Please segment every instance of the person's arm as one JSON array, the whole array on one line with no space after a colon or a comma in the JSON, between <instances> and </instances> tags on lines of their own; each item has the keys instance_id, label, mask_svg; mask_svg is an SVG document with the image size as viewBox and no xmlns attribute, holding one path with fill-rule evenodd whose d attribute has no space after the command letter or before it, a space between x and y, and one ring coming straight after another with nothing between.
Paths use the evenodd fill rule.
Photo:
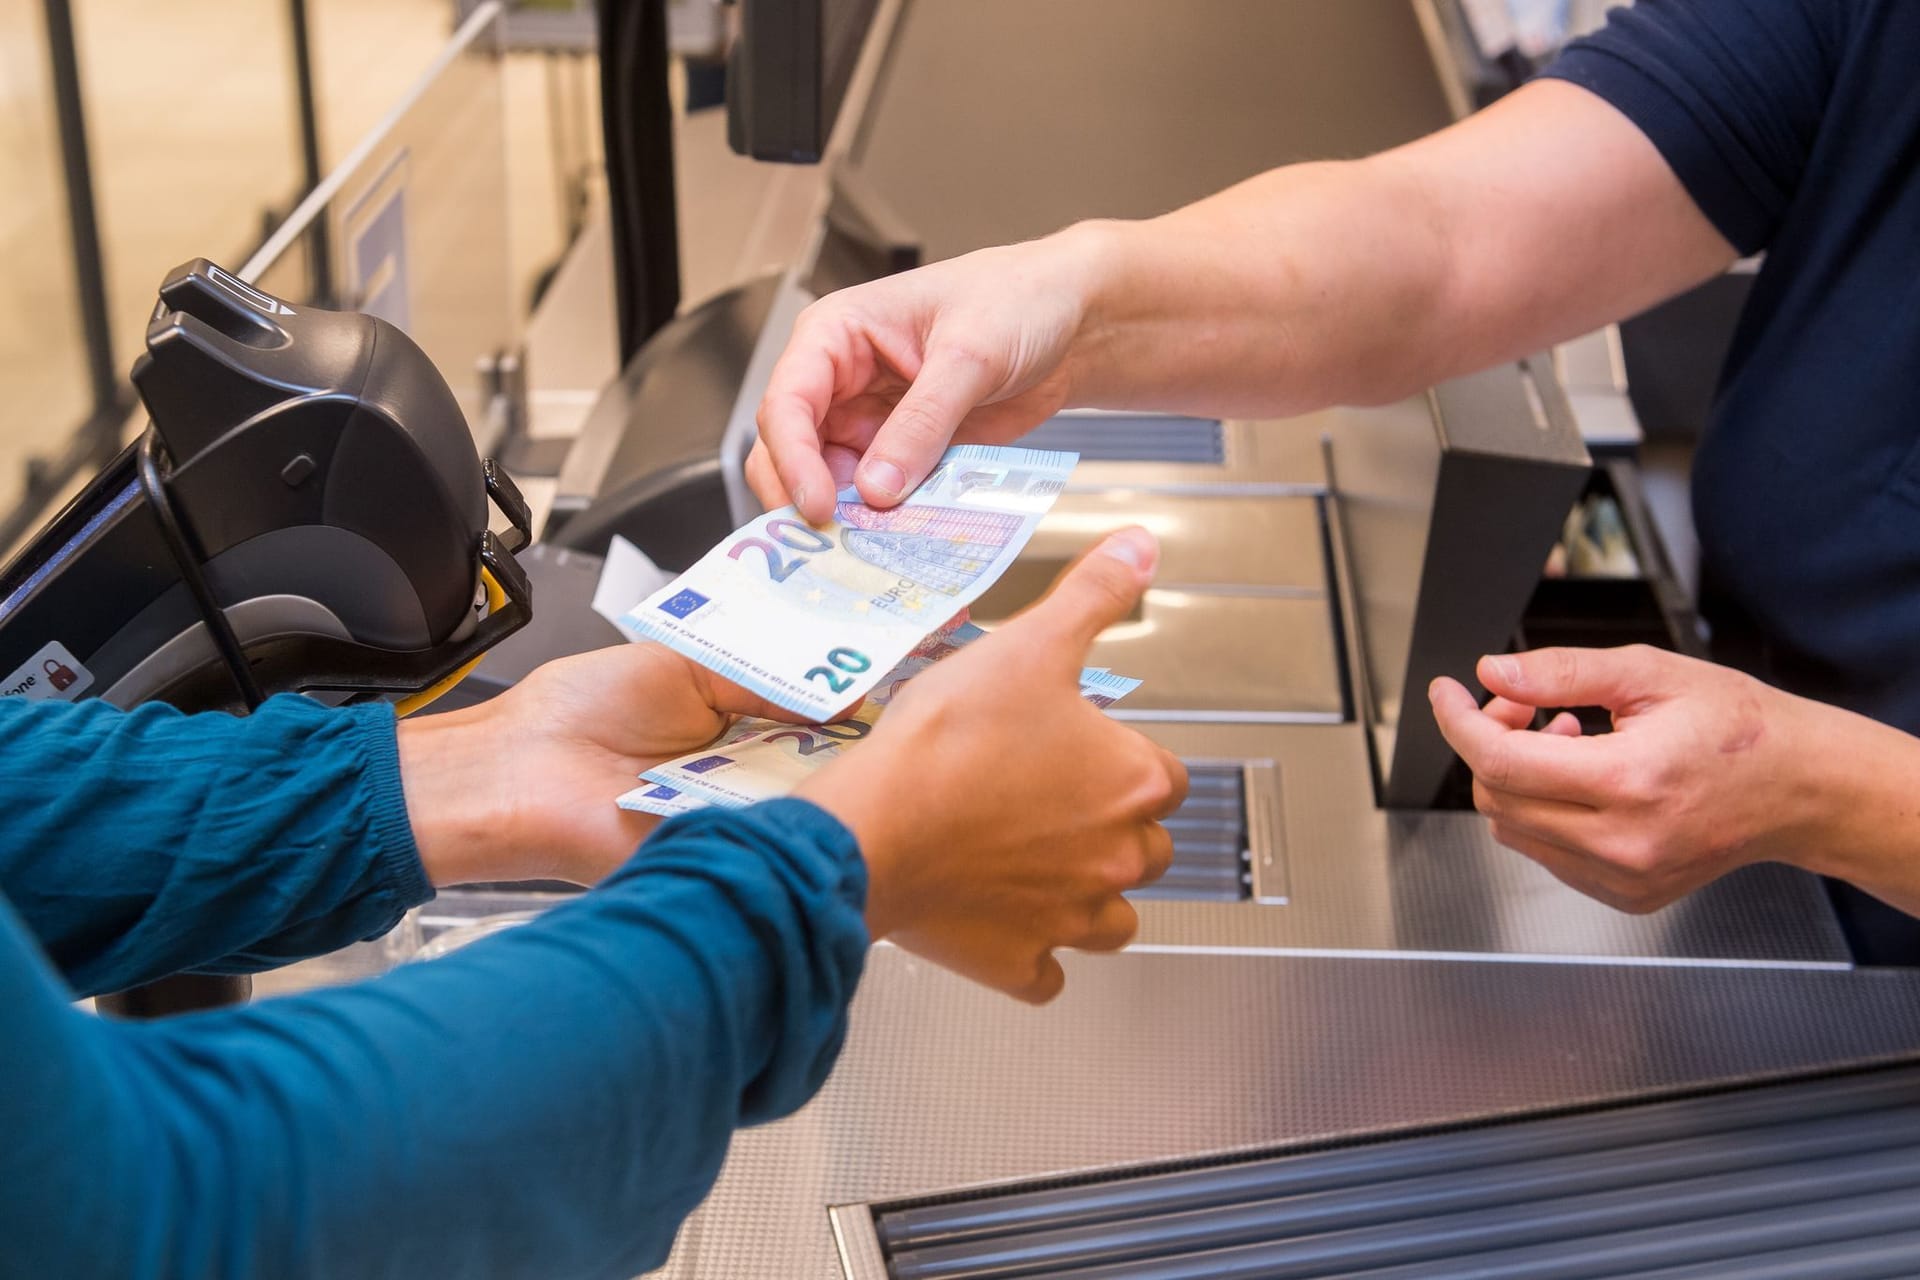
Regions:
<instances>
[{"instance_id":1,"label":"person's arm","mask_svg":"<svg viewBox=\"0 0 1920 1280\"><path fill-rule=\"evenodd\" d=\"M1565 883L1622 911L1651 912L1742 865L1772 860L1848 881L1903 910L1920 915L1920 739L1853 713L1790 695L1729 669L1644 646L1610 650L1551 649L1482 659L1477 675L1496 696L1483 710L1456 680L1438 679L1429 693L1440 729L1474 772L1475 805L1492 821L1495 838L1540 863ZM1540 733L1528 729L1539 709L1597 705L1613 713L1614 733L1584 738L1571 715L1558 716Z\"/></svg>"},{"instance_id":2,"label":"person's arm","mask_svg":"<svg viewBox=\"0 0 1920 1280\"><path fill-rule=\"evenodd\" d=\"M1148 408L1215 415L1282 416L1334 403L1378 403L1577 334L1671 296L1723 269L1735 256L1642 130L1599 96L1564 82L1538 81L1444 132L1369 159L1283 167L1156 220L1084 223L1042 240L983 251L831 295L807 309L773 374L760 412L762 443L748 469L763 502L803 496L802 511L816 517L832 502L833 482L854 475L869 502L892 503L923 476L950 439L1011 440L1063 405Z\"/></svg>"},{"instance_id":3,"label":"person's arm","mask_svg":"<svg viewBox=\"0 0 1920 1280\"><path fill-rule=\"evenodd\" d=\"M810 518L824 518L837 483L855 479L867 501L887 506L923 477L947 441L1010 441L1064 406L1133 407L1209 414L1286 415L1337 403L1380 403L1622 318L1714 275L1736 256L1762 249L1789 211L1861 11L1861 0L1643 0L1567 52L1542 78L1446 131L1368 159L1284 167L1156 220L1081 225L1027 244L993 248L832 294L804 312L765 392L748 478L769 507L793 499Z\"/></svg>"},{"instance_id":4,"label":"person's arm","mask_svg":"<svg viewBox=\"0 0 1920 1280\"><path fill-rule=\"evenodd\" d=\"M386 705L328 709L301 697L274 698L249 717L186 715L158 705L124 713L104 704L0 701L0 787L9 817L0 837L0 887L71 984L83 995L112 990L184 969L247 972L322 953L383 932L438 885L490 880L552 878L590 884L624 861L657 820L619 810L610 802L643 768L712 740L736 713L781 713L657 646L623 646L548 664L503 696L471 709L396 723Z\"/></svg>"},{"instance_id":5,"label":"person's arm","mask_svg":"<svg viewBox=\"0 0 1920 1280\"><path fill-rule=\"evenodd\" d=\"M378 784L398 771L393 715L386 706L330 710L304 699L279 697L245 719L222 715L187 716L158 705L124 713L102 703L0 702L0 728L9 749L0 757L0 794L6 797L7 821L0 837L0 886L71 983L84 995L114 989L183 969L216 965L242 972L378 935L433 891L414 849L400 790Z\"/></svg>"},{"instance_id":6,"label":"person's arm","mask_svg":"<svg viewBox=\"0 0 1920 1280\"><path fill-rule=\"evenodd\" d=\"M1132 608L1155 566L1152 538L1135 529L1109 538L1067 572L1042 602L912 682L865 742L810 778L804 798L674 819L597 889L523 927L362 985L141 1025L101 1022L76 1011L0 897L0 1133L0 1233L10 1270L66 1278L379 1276L626 1277L662 1261L678 1224L716 1177L732 1128L789 1113L823 1081L838 1049L870 928L977 979L1034 1002L1052 998L1062 978L1052 947L1119 948L1136 923L1123 893L1165 870L1172 842L1160 822L1184 797L1184 771L1169 754L1080 699L1075 681L1091 637ZM423 850L452 850L470 829L448 806L485 764L455 749L449 770L407 780L405 797ZM593 715L567 698L589 687L546 681L551 711L591 730Z\"/></svg>"},{"instance_id":7,"label":"person's arm","mask_svg":"<svg viewBox=\"0 0 1920 1280\"><path fill-rule=\"evenodd\" d=\"M1735 256L1645 135L1614 107L1583 89L1549 79L1531 84L1462 123L1418 142L1360 161L1301 164L1272 171L1174 213L1143 223L1093 223L1076 230L1095 265L1076 342L1067 359L1070 403L1169 409L1215 416L1279 417L1334 404L1390 403L1448 378L1548 347L1671 296L1723 270Z\"/></svg>"},{"instance_id":8,"label":"person's arm","mask_svg":"<svg viewBox=\"0 0 1920 1280\"><path fill-rule=\"evenodd\" d=\"M783 1116L813 1093L833 1063L868 939L861 918L866 875L845 827L809 804L791 801L677 820L597 890L527 926L365 985L145 1024L102 1021L75 1010L0 900L0 1133L0 1230L9 1274L128 1280L168 1277L434 1276L628 1277L661 1262L679 1222L712 1184L734 1126Z\"/></svg>"}]
</instances>

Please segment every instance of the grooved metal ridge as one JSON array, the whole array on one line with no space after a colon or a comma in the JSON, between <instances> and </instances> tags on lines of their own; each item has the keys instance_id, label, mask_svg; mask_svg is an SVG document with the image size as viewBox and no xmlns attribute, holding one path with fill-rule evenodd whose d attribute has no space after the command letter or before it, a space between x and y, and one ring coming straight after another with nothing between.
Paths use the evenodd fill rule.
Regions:
<instances>
[{"instance_id":1,"label":"grooved metal ridge","mask_svg":"<svg viewBox=\"0 0 1920 1280\"><path fill-rule=\"evenodd\" d=\"M1663 1280L1908 1277L1920 1274L1920 1065L1145 1175L1118 1174L1075 1185L1009 1190L877 1212L873 1223L893 1280L1280 1280L1291 1276L1356 1280L1519 1280L1630 1276Z\"/></svg>"}]
</instances>

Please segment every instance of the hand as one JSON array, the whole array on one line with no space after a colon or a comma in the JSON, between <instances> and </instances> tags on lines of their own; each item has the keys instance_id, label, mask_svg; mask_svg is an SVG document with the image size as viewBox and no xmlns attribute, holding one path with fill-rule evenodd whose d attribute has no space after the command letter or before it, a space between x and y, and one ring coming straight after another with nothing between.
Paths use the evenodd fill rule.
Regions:
<instances>
[{"instance_id":1,"label":"hand","mask_svg":"<svg viewBox=\"0 0 1920 1280\"><path fill-rule=\"evenodd\" d=\"M1089 237L1070 231L1040 241L985 250L831 294L802 311L787 349L772 372L758 415L761 437L745 468L754 491L769 510L793 502L806 518L821 523L831 515L836 490L852 478L870 505L892 507L927 476L950 440L997 444L1015 440L1061 408L1070 398L1067 354L1083 322L1092 254Z\"/></svg>"},{"instance_id":2,"label":"hand","mask_svg":"<svg viewBox=\"0 0 1920 1280\"><path fill-rule=\"evenodd\" d=\"M797 793L833 813L856 834L869 866L869 930L976 980L1037 1004L1053 998L1065 981L1053 947L1116 950L1131 940L1139 922L1123 892L1159 877L1172 857L1171 837L1159 823L1185 799L1186 770L1173 755L1098 711L1077 694L1077 676L1089 646L1102 629L1124 617L1151 579L1158 548L1145 530L1132 529L1110 536L1063 574L1045 600L912 681L865 742L809 779Z\"/></svg>"},{"instance_id":3,"label":"hand","mask_svg":"<svg viewBox=\"0 0 1920 1280\"><path fill-rule=\"evenodd\" d=\"M502 880L557 879L590 885L625 862L660 819L617 809L612 798L634 786L639 772L712 741L740 714L793 721L794 717L657 644L629 644L556 660L539 668L499 697L466 710L407 719L398 726L402 780L421 858L434 885Z\"/></svg>"},{"instance_id":4,"label":"hand","mask_svg":"<svg viewBox=\"0 0 1920 1280\"><path fill-rule=\"evenodd\" d=\"M1500 842L1532 858L1570 886L1623 911L1649 913L1747 862L1816 860L1832 833L1839 787L1824 787L1808 770L1817 721L1840 717L1842 731L1892 732L1848 714L1795 698L1729 669L1644 646L1607 650L1549 649L1481 660L1476 673L1495 698L1482 710L1456 680L1437 679L1429 691L1440 730L1474 771L1474 800ZM1613 713L1614 733L1584 738L1573 716L1561 712L1541 733L1527 730L1537 708L1600 705Z\"/></svg>"}]
</instances>

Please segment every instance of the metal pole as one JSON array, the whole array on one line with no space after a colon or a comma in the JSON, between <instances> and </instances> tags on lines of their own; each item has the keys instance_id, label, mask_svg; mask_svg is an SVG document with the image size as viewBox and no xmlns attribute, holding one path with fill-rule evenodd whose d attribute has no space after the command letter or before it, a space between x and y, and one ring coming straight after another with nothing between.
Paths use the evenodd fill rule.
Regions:
<instances>
[{"instance_id":1,"label":"metal pole","mask_svg":"<svg viewBox=\"0 0 1920 1280\"><path fill-rule=\"evenodd\" d=\"M673 111L668 87L667 0L610 0L598 6L602 115L615 274L614 284L621 360L623 367L655 332L672 320L681 299L673 142Z\"/></svg>"},{"instance_id":2,"label":"metal pole","mask_svg":"<svg viewBox=\"0 0 1920 1280\"><path fill-rule=\"evenodd\" d=\"M100 461L112 455L117 444L112 412L121 402L115 358L84 115L84 106L70 4L65 0L43 0L53 93L66 187L76 287L83 337L86 344L92 409L89 427L93 455Z\"/></svg>"},{"instance_id":3,"label":"metal pole","mask_svg":"<svg viewBox=\"0 0 1920 1280\"><path fill-rule=\"evenodd\" d=\"M302 199L318 187L323 177L318 131L318 121L310 27L306 0L288 0L292 40L302 160ZM328 219L322 215L313 220L308 241L309 273L312 295L308 300L323 305L333 303Z\"/></svg>"}]
</instances>

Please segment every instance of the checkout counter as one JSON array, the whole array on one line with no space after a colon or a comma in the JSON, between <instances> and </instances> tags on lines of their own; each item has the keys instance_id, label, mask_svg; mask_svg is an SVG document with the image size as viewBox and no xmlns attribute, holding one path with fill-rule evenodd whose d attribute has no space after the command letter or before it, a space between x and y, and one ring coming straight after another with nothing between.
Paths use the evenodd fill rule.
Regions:
<instances>
[{"instance_id":1,"label":"checkout counter","mask_svg":"<svg viewBox=\"0 0 1920 1280\"><path fill-rule=\"evenodd\" d=\"M1609 333L1388 406L1265 422L1069 412L1039 428L1032 444L1080 449L1083 465L1021 560L974 612L987 625L1030 600L1072 554L1103 530L1138 521L1165 546L1158 583L1088 659L1146 680L1117 714L1188 760L1194 779L1167 880L1141 894L1139 940L1120 956L1066 956L1067 992L1044 1010L1021 1007L884 944L871 955L840 1064L819 1098L792 1119L739 1135L713 1196L689 1221L664 1275L675 1280L1245 1276L1900 1275L1920 1271L1920 1075L1856 1070L1920 1050L1920 973L1856 968L1821 884L1784 867L1752 867L1652 916L1620 915L1493 843L1419 693L1436 673L1466 674L1479 653L1536 644L1649 642L1699 653L1700 634L1639 489L1618 335ZM678 569L757 509L738 478L761 388L799 308L826 288L1099 214L1150 215L1288 159L1362 154L1444 126L1471 102L1453 10L1421 0L1155 5L1142 1L883 3L835 139L819 223L802 258L684 314L651 341L598 400L560 473L546 539L590 561L616 533ZM1624 576L1542 578L1570 505L1598 494L1618 506L1637 567Z\"/></svg>"},{"instance_id":2,"label":"checkout counter","mask_svg":"<svg viewBox=\"0 0 1920 1280\"><path fill-rule=\"evenodd\" d=\"M1030 600L1068 558L1104 530L1137 521L1165 547L1158 583L1088 659L1146 681L1116 712L1188 761L1194 779L1167 880L1141 893L1139 940L1117 956L1064 955L1066 994L1047 1008L1026 1008L884 944L871 952L840 1063L817 1099L790 1119L739 1134L713 1194L687 1223L661 1276L677 1280L914 1280L1048 1276L1095 1280L1305 1276L1890 1276L1920 1272L1920 1066L1920 973L1856 967L1821 884L1782 867L1746 868L1660 913L1627 917L1582 897L1492 840L1420 695L1429 679L1514 645L1644 641L1697 650L1698 628L1639 492L1617 337L1606 334L1392 404L1268 422L1069 412L1041 426L1031 443L1080 449L1084 463L1020 561L974 612L988 626ZM825 288L1097 215L1151 215L1286 160L1368 153L1443 126L1472 104L1456 10L1431 0L1050 0L882 0L834 140L818 220L797 259L684 313L651 339L600 395L561 464L542 540L520 556L540 609L463 690L472 698L541 660L612 639L580 589L617 533L672 570L685 566L754 511L740 474L761 389L799 309ZM1597 496L1618 508L1636 568L1609 578L1542 577L1571 506ZM470 894L475 912L538 904L537 894Z\"/></svg>"}]
</instances>

